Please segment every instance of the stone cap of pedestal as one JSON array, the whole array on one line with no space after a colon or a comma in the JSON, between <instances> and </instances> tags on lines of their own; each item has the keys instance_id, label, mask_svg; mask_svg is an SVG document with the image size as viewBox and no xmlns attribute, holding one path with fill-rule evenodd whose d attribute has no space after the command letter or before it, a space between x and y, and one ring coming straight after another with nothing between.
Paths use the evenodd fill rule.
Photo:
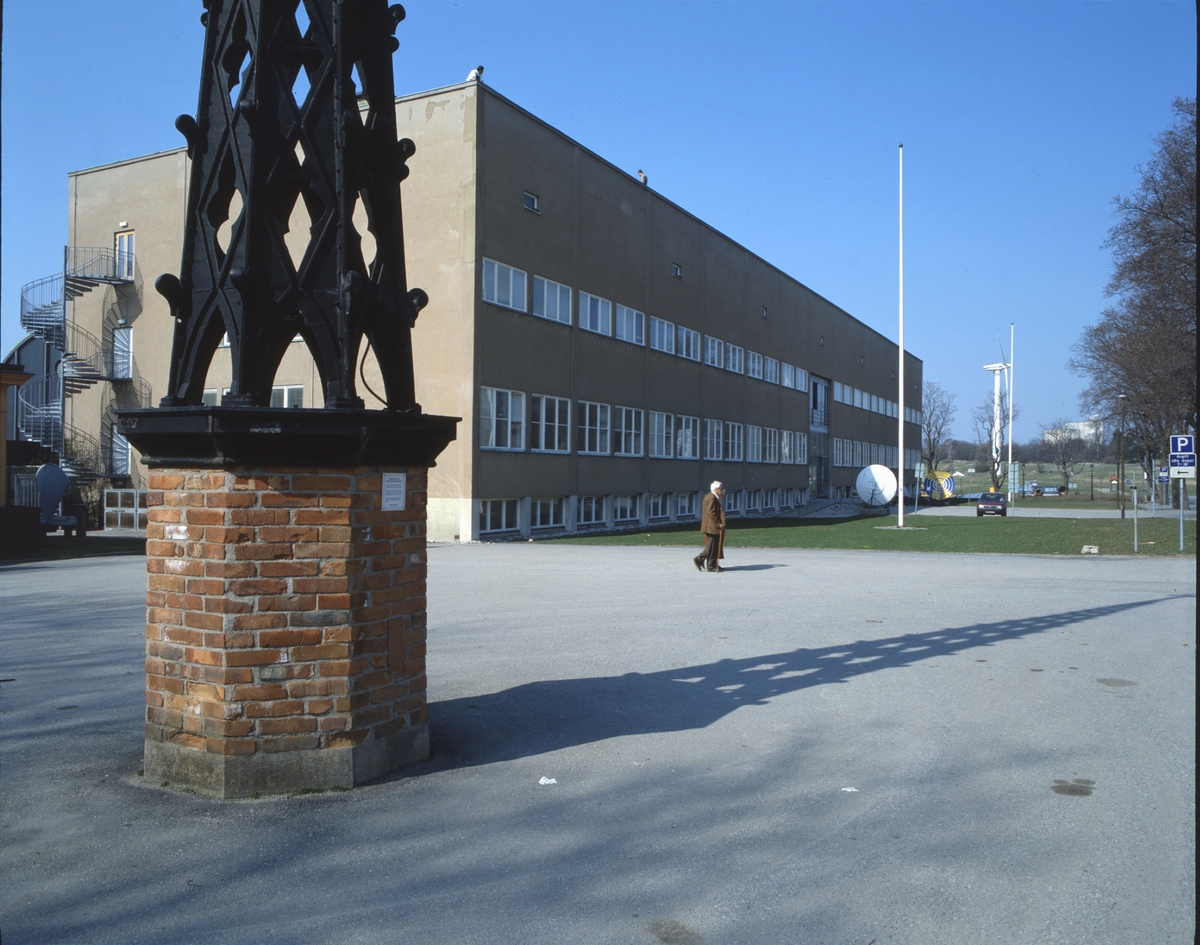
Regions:
<instances>
[{"instance_id":1,"label":"stone cap of pedestal","mask_svg":"<svg viewBox=\"0 0 1200 945\"><path fill-rule=\"evenodd\" d=\"M145 465L217 468L252 465L313 465L343 467L366 465L431 467L446 445L456 438L457 417L369 410L195 406L117 410L120 431L141 454Z\"/></svg>"}]
</instances>

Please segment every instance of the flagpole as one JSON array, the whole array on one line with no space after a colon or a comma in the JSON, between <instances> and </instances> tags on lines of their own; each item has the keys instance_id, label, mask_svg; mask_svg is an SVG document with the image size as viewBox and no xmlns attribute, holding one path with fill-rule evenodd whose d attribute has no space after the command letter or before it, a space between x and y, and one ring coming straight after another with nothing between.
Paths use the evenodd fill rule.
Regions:
<instances>
[{"instance_id":1,"label":"flagpole","mask_svg":"<svg viewBox=\"0 0 1200 945\"><path fill-rule=\"evenodd\" d=\"M1013 381L1015 374L1015 358L1013 352L1013 345L1015 338L1015 328L1014 323L1010 323L1010 340L1008 382L1008 404L1009 408L1008 415L1008 477L1009 485L1008 496L1010 505L1012 505L1014 498L1012 467L1013 460L1012 455L1013 446L1012 435L1012 428L1014 404L1013 397Z\"/></svg>"},{"instance_id":2,"label":"flagpole","mask_svg":"<svg viewBox=\"0 0 1200 945\"><path fill-rule=\"evenodd\" d=\"M904 494L903 489L905 464L904 435L905 413L904 302L903 202L903 145L899 144L899 347L898 386L898 455L897 484L898 527L904 527Z\"/></svg>"}]
</instances>

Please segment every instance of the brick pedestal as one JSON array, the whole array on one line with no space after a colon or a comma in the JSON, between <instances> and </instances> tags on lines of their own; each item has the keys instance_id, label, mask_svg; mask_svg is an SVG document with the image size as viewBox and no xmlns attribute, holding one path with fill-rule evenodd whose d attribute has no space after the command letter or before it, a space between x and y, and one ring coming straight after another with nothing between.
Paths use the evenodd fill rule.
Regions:
<instances>
[{"instance_id":1,"label":"brick pedestal","mask_svg":"<svg viewBox=\"0 0 1200 945\"><path fill-rule=\"evenodd\" d=\"M361 466L211 469L156 468L149 477L145 778L149 784L165 782L220 797L352 787L429 756L425 664L426 628L426 467ZM384 471L407 473L405 510L383 511L381 489Z\"/></svg>"}]
</instances>

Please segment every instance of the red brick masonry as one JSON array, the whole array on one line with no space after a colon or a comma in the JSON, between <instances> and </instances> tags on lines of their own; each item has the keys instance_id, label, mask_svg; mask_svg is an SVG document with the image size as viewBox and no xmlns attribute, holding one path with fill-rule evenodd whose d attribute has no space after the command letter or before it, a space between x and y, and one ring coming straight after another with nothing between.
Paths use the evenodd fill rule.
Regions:
<instances>
[{"instance_id":1,"label":"red brick masonry","mask_svg":"<svg viewBox=\"0 0 1200 945\"><path fill-rule=\"evenodd\" d=\"M408 474L404 511L381 510L383 469L355 467L209 470L157 469L149 476L147 548L146 777L223 796L326 787L349 787L428 756L426 692L426 468L386 470Z\"/></svg>"}]
</instances>

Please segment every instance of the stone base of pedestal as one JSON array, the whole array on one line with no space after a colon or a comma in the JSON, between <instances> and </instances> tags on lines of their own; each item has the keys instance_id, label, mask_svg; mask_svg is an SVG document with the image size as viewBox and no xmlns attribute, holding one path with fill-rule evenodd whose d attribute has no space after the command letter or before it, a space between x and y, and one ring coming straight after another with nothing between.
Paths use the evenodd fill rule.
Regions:
<instances>
[{"instance_id":1,"label":"stone base of pedestal","mask_svg":"<svg viewBox=\"0 0 1200 945\"><path fill-rule=\"evenodd\" d=\"M143 775L147 783L187 788L222 799L313 790L348 789L374 780L400 768L429 759L428 724L422 723L354 747L292 750L280 752L257 752L247 755L226 755L187 747L174 740L162 741L146 738Z\"/></svg>"},{"instance_id":2,"label":"stone base of pedestal","mask_svg":"<svg viewBox=\"0 0 1200 945\"><path fill-rule=\"evenodd\" d=\"M146 780L226 798L311 789L349 788L429 757L425 689L426 467L385 470L407 475L403 510L386 510L382 502L383 468L310 468L156 469L149 478L148 528Z\"/></svg>"}]
</instances>

